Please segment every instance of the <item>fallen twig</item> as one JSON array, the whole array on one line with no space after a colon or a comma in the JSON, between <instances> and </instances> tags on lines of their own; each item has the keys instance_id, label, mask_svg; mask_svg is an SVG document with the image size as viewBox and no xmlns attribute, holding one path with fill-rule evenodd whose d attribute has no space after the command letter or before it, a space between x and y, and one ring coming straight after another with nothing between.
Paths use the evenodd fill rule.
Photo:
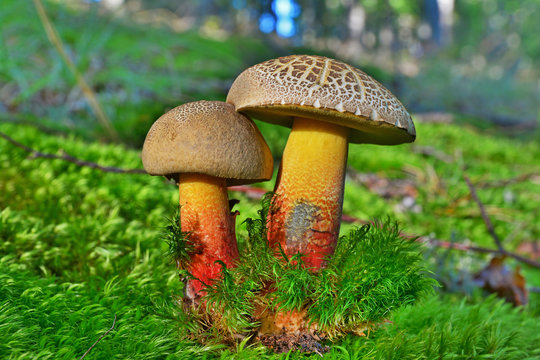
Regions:
<instances>
[{"instance_id":1,"label":"fallen twig","mask_svg":"<svg viewBox=\"0 0 540 360\"><path fill-rule=\"evenodd\" d=\"M245 185L236 185L234 186L230 186L228 189L231 191L236 191L244 193L249 198L258 200L262 198L262 197L269 191L261 188L256 188L251 186Z\"/></svg>"},{"instance_id":2,"label":"fallen twig","mask_svg":"<svg viewBox=\"0 0 540 360\"><path fill-rule=\"evenodd\" d=\"M496 233L493 225L487 213L483 204L480 200L478 196L475 188L466 174L463 174L464 179L468 186L472 197L478 206L481 213L481 215L486 226L488 231L492 237L500 253L503 254L505 253L505 250L500 239Z\"/></svg>"},{"instance_id":3,"label":"fallen twig","mask_svg":"<svg viewBox=\"0 0 540 360\"><path fill-rule=\"evenodd\" d=\"M477 246L473 245L469 245L441 240L436 239L427 237L420 237L419 240L428 243L433 246L448 249L453 249L463 251L470 251L483 253L494 254L501 254L497 249L491 249Z\"/></svg>"},{"instance_id":4,"label":"fallen twig","mask_svg":"<svg viewBox=\"0 0 540 360\"><path fill-rule=\"evenodd\" d=\"M117 317L116 314L115 314L112 326L94 342L94 344L78 359L80 360L84 358L106 335L114 329L116 322Z\"/></svg>"},{"instance_id":5,"label":"fallen twig","mask_svg":"<svg viewBox=\"0 0 540 360\"><path fill-rule=\"evenodd\" d=\"M146 174L146 170L138 168L130 169L125 169L116 167L108 166L103 166L96 163L79 159L70 155L62 150L60 155L48 153L41 152L27 146L15 140L6 134L0 131L0 136L9 142L13 145L29 153L31 159L35 158L56 159L67 161L81 167L88 167L99 170L105 172L119 173L138 174Z\"/></svg>"},{"instance_id":6,"label":"fallen twig","mask_svg":"<svg viewBox=\"0 0 540 360\"><path fill-rule=\"evenodd\" d=\"M522 182L536 179L540 179L540 173L534 172L532 173L528 173L519 175L511 178L499 180L491 181L486 181L480 182L476 185L480 188L497 187L503 187L514 184Z\"/></svg>"},{"instance_id":7,"label":"fallen twig","mask_svg":"<svg viewBox=\"0 0 540 360\"><path fill-rule=\"evenodd\" d=\"M453 158L447 154L433 147L429 146L413 146L412 149L413 152L421 155L425 157L432 157L443 162L447 163L451 163L453 160Z\"/></svg>"},{"instance_id":8,"label":"fallen twig","mask_svg":"<svg viewBox=\"0 0 540 360\"><path fill-rule=\"evenodd\" d=\"M527 264L533 267L540 268L540 263L531 259L525 257L508 251L504 248L500 239L495 231L493 224L490 219L487 213L483 204L478 196L475 188L466 174L464 173L463 177L469 188L472 197L478 206L485 224L488 231L492 237L498 249L499 254L508 256Z\"/></svg>"}]
</instances>

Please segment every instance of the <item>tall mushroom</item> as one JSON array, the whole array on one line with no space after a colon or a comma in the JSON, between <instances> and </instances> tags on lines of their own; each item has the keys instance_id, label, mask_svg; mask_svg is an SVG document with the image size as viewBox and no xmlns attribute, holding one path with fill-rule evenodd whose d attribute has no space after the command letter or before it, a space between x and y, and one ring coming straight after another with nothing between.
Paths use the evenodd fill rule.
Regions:
<instances>
[{"instance_id":1,"label":"tall mushroom","mask_svg":"<svg viewBox=\"0 0 540 360\"><path fill-rule=\"evenodd\" d=\"M230 213L226 186L250 183L270 179L273 171L273 159L267 144L254 123L246 117L236 112L232 105L216 101L198 101L179 106L162 115L151 127L144 142L142 153L142 159L145 170L152 175L164 175L176 179L179 185L180 213L182 231L190 231L190 240L195 248L188 265L188 270L196 278L187 282L186 293L188 298L194 300L200 296L205 284L211 284L212 280L219 276L221 267L216 261L220 260L228 267L233 266L238 253L235 231L235 215Z\"/></svg>"},{"instance_id":2,"label":"tall mushroom","mask_svg":"<svg viewBox=\"0 0 540 360\"><path fill-rule=\"evenodd\" d=\"M267 61L248 68L237 77L228 93L227 102L233 104L238 111L258 119L292 128L282 159L275 188L274 205L269 215L269 243L275 248L279 243L287 255L302 253L306 265L317 269L325 265L324 258L334 252L339 232L348 143L361 143L391 145L414 141L416 136L414 125L409 114L397 98L378 82L360 70L342 62L319 56L293 55Z\"/></svg>"}]
</instances>

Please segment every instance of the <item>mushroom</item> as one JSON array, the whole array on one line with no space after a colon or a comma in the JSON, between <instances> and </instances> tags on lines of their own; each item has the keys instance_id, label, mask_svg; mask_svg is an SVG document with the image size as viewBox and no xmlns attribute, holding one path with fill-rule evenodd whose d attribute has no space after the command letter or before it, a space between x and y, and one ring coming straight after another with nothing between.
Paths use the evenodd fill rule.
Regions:
<instances>
[{"instance_id":1,"label":"mushroom","mask_svg":"<svg viewBox=\"0 0 540 360\"><path fill-rule=\"evenodd\" d=\"M222 266L215 261L221 261L228 267L233 266L238 256L238 251L235 233L235 214L231 214L227 194L227 186L251 183L270 179L273 171L273 159L267 144L255 124L247 117L236 112L232 105L217 101L197 101L179 106L162 115L151 127L144 142L142 153L142 160L145 170L152 175L164 175L175 179L179 186L180 216L182 231L190 232L190 241L194 247L187 269L195 278L187 281L186 294L188 299L195 300L202 294L205 284L209 284L219 276Z\"/></svg>"},{"instance_id":2,"label":"mushroom","mask_svg":"<svg viewBox=\"0 0 540 360\"><path fill-rule=\"evenodd\" d=\"M325 265L325 257L333 253L338 239L342 206L345 172L349 142L356 143L391 145L414 141L416 136L413 122L409 114L397 98L378 82L360 70L342 62L321 56L293 55L266 61L248 68L239 75L232 85L226 101L234 105L236 110L258 119L292 128L283 155L275 188L274 205L269 214L268 241L274 249L279 243L287 255L302 253L304 264L317 270Z\"/></svg>"}]
</instances>

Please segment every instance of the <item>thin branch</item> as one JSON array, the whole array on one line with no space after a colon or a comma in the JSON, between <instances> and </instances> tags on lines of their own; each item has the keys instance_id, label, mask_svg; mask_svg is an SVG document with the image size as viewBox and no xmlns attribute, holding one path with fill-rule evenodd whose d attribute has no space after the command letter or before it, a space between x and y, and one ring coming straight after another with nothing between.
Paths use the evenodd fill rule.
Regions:
<instances>
[{"instance_id":1,"label":"thin branch","mask_svg":"<svg viewBox=\"0 0 540 360\"><path fill-rule=\"evenodd\" d=\"M463 244L452 243L445 241L420 237L419 240L425 241L434 246L439 247L458 250L463 251L471 251L475 252L500 255L501 253L499 250L476 246L472 246ZM505 250L504 249L503 255L513 258L532 267L540 268L540 263L536 261L518 254Z\"/></svg>"},{"instance_id":2,"label":"thin branch","mask_svg":"<svg viewBox=\"0 0 540 360\"><path fill-rule=\"evenodd\" d=\"M235 185L228 188L231 191L235 191L243 193L249 198L257 200L261 199L267 192L268 194L268 190L260 188L253 187L248 185Z\"/></svg>"},{"instance_id":3,"label":"thin branch","mask_svg":"<svg viewBox=\"0 0 540 360\"><path fill-rule=\"evenodd\" d=\"M504 254L515 259L532 267L539 268L540 270L540 262L535 261L531 259L505 250Z\"/></svg>"},{"instance_id":4,"label":"thin branch","mask_svg":"<svg viewBox=\"0 0 540 360\"><path fill-rule=\"evenodd\" d=\"M37 151L15 140L6 134L2 132L0 132L0 136L9 142L13 145L22 149L30 153L36 153Z\"/></svg>"},{"instance_id":5,"label":"thin branch","mask_svg":"<svg viewBox=\"0 0 540 360\"><path fill-rule=\"evenodd\" d=\"M472 245L468 245L460 243L450 242L442 240L435 239L427 237L420 237L419 240L423 242L428 243L433 246L442 248L449 249L464 251L470 251L491 254L501 254L497 249L491 249Z\"/></svg>"},{"instance_id":6,"label":"thin branch","mask_svg":"<svg viewBox=\"0 0 540 360\"><path fill-rule=\"evenodd\" d=\"M540 179L540 173L536 172L531 173L527 173L516 176L511 178L499 180L491 181L484 181L477 184L478 188L500 187L504 187L510 185L522 182L536 179Z\"/></svg>"},{"instance_id":7,"label":"thin branch","mask_svg":"<svg viewBox=\"0 0 540 360\"><path fill-rule=\"evenodd\" d=\"M493 225L487 213L483 204L478 196L475 188L466 174L463 174L464 179L468 186L470 191L471 195L478 206L487 229L490 234L495 242L498 249L501 254L505 254L507 252L504 248L500 239L496 233Z\"/></svg>"},{"instance_id":8,"label":"thin branch","mask_svg":"<svg viewBox=\"0 0 540 360\"><path fill-rule=\"evenodd\" d=\"M81 167L88 167L99 170L105 172L119 173L138 174L147 174L145 170L140 168L128 169L121 168L115 167L103 166L93 162L78 159L68 154L62 150L60 155L48 153L41 152L27 146L15 140L6 134L0 131L0 136L9 142L13 145L29 153L31 159L39 158L50 159L56 159L66 161L74 164Z\"/></svg>"},{"instance_id":9,"label":"thin branch","mask_svg":"<svg viewBox=\"0 0 540 360\"><path fill-rule=\"evenodd\" d=\"M413 146L412 149L413 152L421 155L425 157L432 157L443 162L447 163L451 163L453 160L453 158L442 151L430 146Z\"/></svg>"},{"instance_id":10,"label":"thin branch","mask_svg":"<svg viewBox=\"0 0 540 360\"><path fill-rule=\"evenodd\" d=\"M540 268L540 262L535 261L531 259L508 251L504 248L500 239L496 233L493 224L490 219L487 213L483 204L480 200L478 196L475 188L466 174L464 173L464 178L469 188L471 195L477 204L480 210L483 219L488 231L492 237L496 244L498 251L501 255L505 255L513 258L528 265L533 267Z\"/></svg>"},{"instance_id":11,"label":"thin branch","mask_svg":"<svg viewBox=\"0 0 540 360\"><path fill-rule=\"evenodd\" d=\"M80 360L84 358L102 339L114 329L116 323L117 317L117 315L115 314L112 326L94 342L94 344L78 359Z\"/></svg>"},{"instance_id":12,"label":"thin branch","mask_svg":"<svg viewBox=\"0 0 540 360\"><path fill-rule=\"evenodd\" d=\"M87 83L70 58L67 54L63 43L53 25L50 21L44 8L41 0L34 0L34 5L50 42L54 45L61 57L64 61L71 72L75 77L76 81L86 98L89 105L101 123L107 131L110 137L114 140L118 140L119 138L118 134L111 124L109 119L97 99L94 92Z\"/></svg>"}]
</instances>

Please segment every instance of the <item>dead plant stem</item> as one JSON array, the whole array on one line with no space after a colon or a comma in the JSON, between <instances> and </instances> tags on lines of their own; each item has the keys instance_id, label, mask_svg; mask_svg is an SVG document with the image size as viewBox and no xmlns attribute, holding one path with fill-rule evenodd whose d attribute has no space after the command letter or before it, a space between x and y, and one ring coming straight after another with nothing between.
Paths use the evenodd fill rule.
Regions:
<instances>
[{"instance_id":1,"label":"dead plant stem","mask_svg":"<svg viewBox=\"0 0 540 360\"><path fill-rule=\"evenodd\" d=\"M86 98L89 105L102 125L106 130L110 138L115 141L119 140L118 134L114 128L102 107L96 97L94 92L87 83L82 75L78 70L73 62L67 54L63 43L53 25L49 19L41 0L33 0L35 7L48 38L51 43L56 49L75 78L78 85Z\"/></svg>"}]
</instances>

